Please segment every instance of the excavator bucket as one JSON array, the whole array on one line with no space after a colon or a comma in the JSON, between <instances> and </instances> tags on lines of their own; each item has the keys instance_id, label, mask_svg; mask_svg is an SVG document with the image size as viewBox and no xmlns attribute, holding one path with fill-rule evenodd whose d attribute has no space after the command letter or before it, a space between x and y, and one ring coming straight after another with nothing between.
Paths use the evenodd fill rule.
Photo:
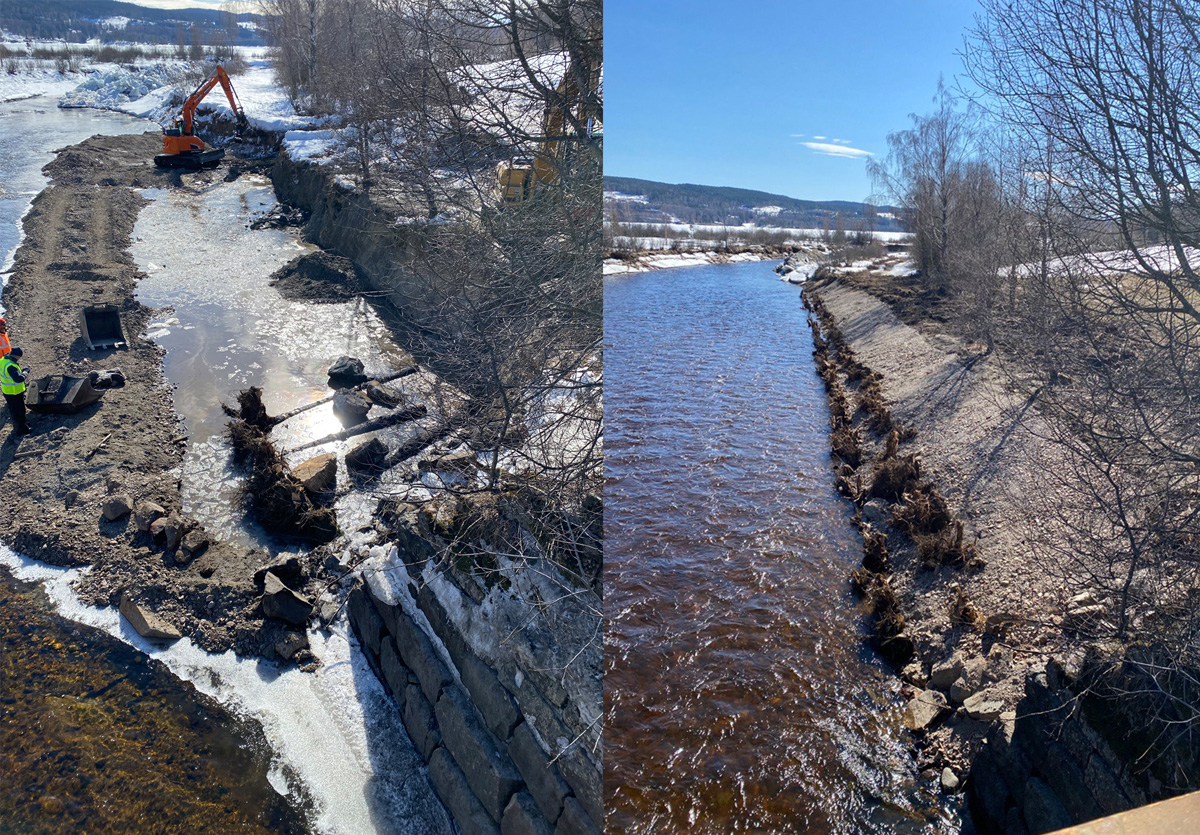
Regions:
<instances>
[{"instance_id":1,"label":"excavator bucket","mask_svg":"<svg viewBox=\"0 0 1200 835\"><path fill-rule=\"evenodd\" d=\"M88 348L92 350L101 348L120 347L127 344L122 330L118 308L110 303L85 307L81 312L81 328L82 336Z\"/></svg>"},{"instance_id":2,"label":"excavator bucket","mask_svg":"<svg viewBox=\"0 0 1200 835\"><path fill-rule=\"evenodd\" d=\"M54 414L73 414L102 398L103 392L92 387L89 377L80 378L60 375L54 375L28 381L26 388L26 405L31 411Z\"/></svg>"}]
</instances>

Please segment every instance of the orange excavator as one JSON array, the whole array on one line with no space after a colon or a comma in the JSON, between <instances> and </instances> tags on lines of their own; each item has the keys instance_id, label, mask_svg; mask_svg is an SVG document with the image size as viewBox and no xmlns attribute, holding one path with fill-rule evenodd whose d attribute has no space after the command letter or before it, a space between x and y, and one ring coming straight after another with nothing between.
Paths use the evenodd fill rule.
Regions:
<instances>
[{"instance_id":1,"label":"orange excavator","mask_svg":"<svg viewBox=\"0 0 1200 835\"><path fill-rule=\"evenodd\" d=\"M183 104L181 112L173 119L173 127L163 129L163 153L155 156L154 161L157 166L196 169L214 165L225 156L222 149L206 149L205 143L195 135L195 112L199 104L217 84L221 84L236 118L235 135L239 137L248 126L248 122L226 71L219 64L212 74L199 85Z\"/></svg>"}]
</instances>

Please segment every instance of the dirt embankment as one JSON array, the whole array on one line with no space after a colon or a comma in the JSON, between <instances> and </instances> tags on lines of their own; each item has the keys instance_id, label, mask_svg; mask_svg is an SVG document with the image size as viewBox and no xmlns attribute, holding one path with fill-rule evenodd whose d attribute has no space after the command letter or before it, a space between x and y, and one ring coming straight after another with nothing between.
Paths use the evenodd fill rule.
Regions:
<instances>
[{"instance_id":1,"label":"dirt embankment","mask_svg":"<svg viewBox=\"0 0 1200 835\"><path fill-rule=\"evenodd\" d=\"M73 415L30 414L31 435L16 438L5 410L0 471L7 499L0 505L0 525L5 543L20 553L57 565L92 565L77 587L86 603L115 606L124 591L210 651L234 648L245 654L269 654L284 627L262 620L253 574L267 556L214 541L192 558L181 547L167 551L136 524L133 513L108 522L101 507L116 497L157 504L169 514L180 514L179 468L185 450L169 387L162 375L162 349L141 337L154 311L135 302L134 293L140 274L127 250L138 213L145 201L134 188L186 187L191 177L221 177L224 171L190 174L156 169L152 161L160 140L148 133L141 136L94 137L63 150L46 169L53 182L35 200L24 222L25 236L3 295L12 341L24 349L22 361L38 377L51 374L86 375L88 371L121 368L127 384L106 391L101 401ZM82 308L99 302L118 306L128 348L90 351L83 341L79 321ZM180 218L180 234L187 234L187 218Z\"/></svg>"},{"instance_id":2,"label":"dirt embankment","mask_svg":"<svg viewBox=\"0 0 1200 835\"><path fill-rule=\"evenodd\" d=\"M1054 457L1039 438L1047 435L1026 398L1008 388L1001 374L982 355L963 360L963 345L951 337L921 332L900 320L886 303L841 281L820 279L808 283L804 294L820 320L816 341L827 346L818 360L834 403L834 458L839 470L839 488L858 504L866 551L863 568L854 577L876 619L876 642L908 683L906 721L919 735L921 765L937 775L947 766L960 778L996 723L1012 722L1028 676L1046 668L1061 649L1061 614L1069 605L1066 591L1039 559L1033 543L1042 523L1019 498L1041 488L1038 471L1054 465Z\"/></svg>"}]
</instances>

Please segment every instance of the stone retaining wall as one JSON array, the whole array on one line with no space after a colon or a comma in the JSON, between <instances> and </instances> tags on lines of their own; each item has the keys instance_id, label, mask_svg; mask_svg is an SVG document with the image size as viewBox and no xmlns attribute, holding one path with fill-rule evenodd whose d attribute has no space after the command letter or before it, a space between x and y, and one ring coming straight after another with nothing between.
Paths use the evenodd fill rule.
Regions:
<instances>
[{"instance_id":1,"label":"stone retaining wall","mask_svg":"<svg viewBox=\"0 0 1200 835\"><path fill-rule=\"evenodd\" d=\"M579 710L552 677L514 662L508 669L493 669L472 651L436 595L425 585L409 603L422 613L432 634L428 634L400 601L389 601L391 595L369 578L349 594L348 617L374 670L395 700L414 745L428 763L432 784L464 834L501 833L508 835L599 835L603 822L602 770L578 741L583 735ZM461 605L474 605L464 596Z\"/></svg>"},{"instance_id":2,"label":"stone retaining wall","mask_svg":"<svg viewBox=\"0 0 1200 835\"><path fill-rule=\"evenodd\" d=\"M984 835L1031 835L1048 832L1146 804L1146 799L1121 761L1082 714L1072 692L1061 688L1053 664L1049 672L1031 676L1026 680L1025 697L1017 706L1015 721L1003 722L992 731L985 746L973 763L968 786L974 820Z\"/></svg>"}]
</instances>

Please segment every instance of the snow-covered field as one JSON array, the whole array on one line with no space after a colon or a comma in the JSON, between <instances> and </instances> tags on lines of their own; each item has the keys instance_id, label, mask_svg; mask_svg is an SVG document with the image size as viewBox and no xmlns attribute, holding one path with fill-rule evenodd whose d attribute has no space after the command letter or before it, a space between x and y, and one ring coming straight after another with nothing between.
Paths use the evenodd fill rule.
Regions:
<instances>
[{"instance_id":1,"label":"snow-covered field","mask_svg":"<svg viewBox=\"0 0 1200 835\"><path fill-rule=\"evenodd\" d=\"M692 253L667 253L660 255L648 256L635 261L626 261L618 259L606 259L603 264L603 275L607 277L668 268L698 266L721 263L735 263L771 260L776 256L767 257L757 253L747 252L727 256L716 252L696 252Z\"/></svg>"},{"instance_id":2,"label":"snow-covered field","mask_svg":"<svg viewBox=\"0 0 1200 835\"><path fill-rule=\"evenodd\" d=\"M623 223L619 225L624 234L614 239L640 249L668 249L674 246L689 247L694 240L702 245L711 242L735 242L763 235L781 236L786 243L803 243L822 239L827 233L821 229L765 226L758 226L750 223L734 226L714 224L679 224ZM872 234L874 239L884 243L905 242L911 237L907 232L877 231ZM660 236L664 230L689 236L685 238ZM637 233L643 230L647 233L644 237Z\"/></svg>"}]
</instances>

